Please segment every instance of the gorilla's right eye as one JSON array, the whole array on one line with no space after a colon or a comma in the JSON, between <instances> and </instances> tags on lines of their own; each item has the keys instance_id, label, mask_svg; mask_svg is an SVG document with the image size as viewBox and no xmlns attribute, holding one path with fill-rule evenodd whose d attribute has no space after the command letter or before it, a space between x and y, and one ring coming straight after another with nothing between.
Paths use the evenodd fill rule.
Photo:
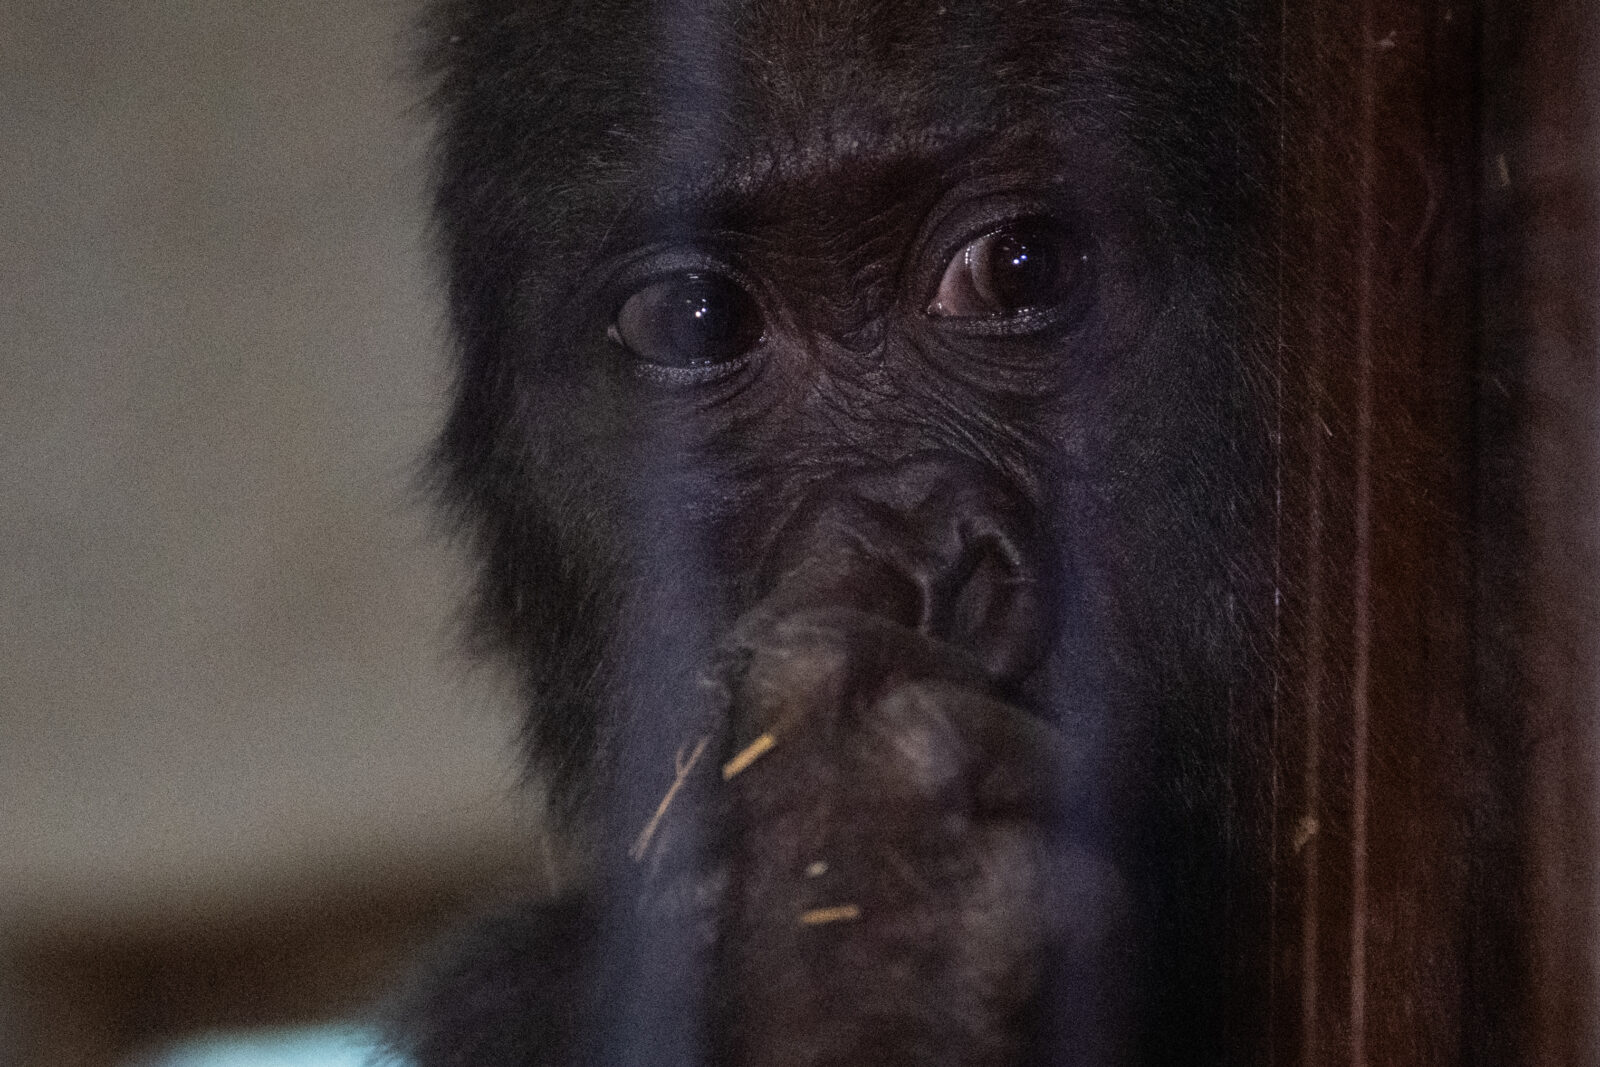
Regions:
<instances>
[{"instance_id":1,"label":"gorilla's right eye","mask_svg":"<svg viewBox=\"0 0 1600 1067\"><path fill-rule=\"evenodd\" d=\"M636 291L623 302L611 327L611 336L638 359L657 366L688 369L711 367L732 362L749 352L763 337L763 321L756 300L737 283L719 274L691 271L657 278Z\"/></svg>"},{"instance_id":2,"label":"gorilla's right eye","mask_svg":"<svg viewBox=\"0 0 1600 1067\"><path fill-rule=\"evenodd\" d=\"M1081 288L1090 262L1085 246L1066 225L1047 217L1032 217L1015 220L967 242L946 266L927 313L937 318L999 320L1048 311L1066 304Z\"/></svg>"}]
</instances>

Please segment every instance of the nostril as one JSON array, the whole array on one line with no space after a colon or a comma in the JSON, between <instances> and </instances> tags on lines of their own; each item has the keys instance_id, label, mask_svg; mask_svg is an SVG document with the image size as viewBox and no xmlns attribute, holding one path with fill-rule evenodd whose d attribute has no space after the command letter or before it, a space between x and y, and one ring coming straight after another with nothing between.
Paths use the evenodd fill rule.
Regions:
<instances>
[{"instance_id":1,"label":"nostril","mask_svg":"<svg viewBox=\"0 0 1600 1067\"><path fill-rule=\"evenodd\" d=\"M1035 665L1050 636L1045 575L1051 558L1032 520L1033 509L997 472L967 460L927 456L891 467L839 479L819 488L781 532L769 557L767 610L778 613L824 607L847 607L889 619L968 652L1002 686L1020 681Z\"/></svg>"},{"instance_id":2,"label":"nostril","mask_svg":"<svg viewBox=\"0 0 1600 1067\"><path fill-rule=\"evenodd\" d=\"M929 634L975 654L987 673L1001 682L1017 681L1033 667L1047 627L1042 607L1040 584L1016 543L996 530L971 538L939 584L942 593L933 613L934 622Z\"/></svg>"},{"instance_id":3,"label":"nostril","mask_svg":"<svg viewBox=\"0 0 1600 1067\"><path fill-rule=\"evenodd\" d=\"M959 645L974 645L1004 610L1008 589L1015 581L1013 569L992 543L982 542L965 554L951 575L936 626L936 636Z\"/></svg>"}]
</instances>

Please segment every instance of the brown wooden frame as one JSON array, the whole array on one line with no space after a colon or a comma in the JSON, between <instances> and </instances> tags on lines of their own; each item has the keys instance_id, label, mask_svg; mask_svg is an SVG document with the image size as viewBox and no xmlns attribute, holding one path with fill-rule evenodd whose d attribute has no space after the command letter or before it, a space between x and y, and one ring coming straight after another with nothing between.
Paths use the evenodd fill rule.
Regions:
<instances>
[{"instance_id":1,"label":"brown wooden frame","mask_svg":"<svg viewBox=\"0 0 1600 1067\"><path fill-rule=\"evenodd\" d=\"M1596 105L1600 15L1573 1L1478 6L1441 0L1289 1L1282 6L1279 109L1282 278L1280 331L1280 663L1274 717L1271 1062L1305 1067L1432 1064L1590 1064L1596 1060L1594 963L1595 602L1596 359Z\"/></svg>"}]
</instances>

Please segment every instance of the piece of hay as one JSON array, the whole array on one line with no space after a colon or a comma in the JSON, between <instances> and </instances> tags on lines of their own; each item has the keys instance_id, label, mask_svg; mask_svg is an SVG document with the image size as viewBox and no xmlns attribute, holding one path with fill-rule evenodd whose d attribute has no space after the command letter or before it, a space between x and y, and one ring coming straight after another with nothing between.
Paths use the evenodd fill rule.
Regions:
<instances>
[{"instance_id":1,"label":"piece of hay","mask_svg":"<svg viewBox=\"0 0 1600 1067\"><path fill-rule=\"evenodd\" d=\"M687 777L706 750L710 739L708 735L700 738L691 753L685 758L684 747L680 747L675 756L675 766L676 776L663 797L654 813L642 830L628 853L635 862L641 862L664 816Z\"/></svg>"},{"instance_id":2,"label":"piece of hay","mask_svg":"<svg viewBox=\"0 0 1600 1067\"><path fill-rule=\"evenodd\" d=\"M800 924L806 926L814 926L858 920L862 914L859 906L853 903L812 909L802 912L799 918Z\"/></svg>"},{"instance_id":3,"label":"piece of hay","mask_svg":"<svg viewBox=\"0 0 1600 1067\"><path fill-rule=\"evenodd\" d=\"M722 769L722 776L725 781L731 779L745 770L757 760L776 746L777 740L772 732L764 732L726 763Z\"/></svg>"}]
</instances>

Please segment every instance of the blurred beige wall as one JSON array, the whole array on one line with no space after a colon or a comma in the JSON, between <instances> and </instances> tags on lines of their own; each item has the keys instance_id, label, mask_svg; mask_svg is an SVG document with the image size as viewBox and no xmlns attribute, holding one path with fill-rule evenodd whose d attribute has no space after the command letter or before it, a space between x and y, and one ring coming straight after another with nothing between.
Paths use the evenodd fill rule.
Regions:
<instances>
[{"instance_id":1,"label":"blurred beige wall","mask_svg":"<svg viewBox=\"0 0 1600 1067\"><path fill-rule=\"evenodd\" d=\"M449 616L460 586L408 487L446 385L440 312L430 282L420 206L422 132L401 74L408 4L390 1L10 0L0 6L0 632L0 925L177 911L334 873L456 862L464 855L517 860L525 816L510 799L515 772L508 720L493 687L452 660Z\"/></svg>"}]
</instances>

